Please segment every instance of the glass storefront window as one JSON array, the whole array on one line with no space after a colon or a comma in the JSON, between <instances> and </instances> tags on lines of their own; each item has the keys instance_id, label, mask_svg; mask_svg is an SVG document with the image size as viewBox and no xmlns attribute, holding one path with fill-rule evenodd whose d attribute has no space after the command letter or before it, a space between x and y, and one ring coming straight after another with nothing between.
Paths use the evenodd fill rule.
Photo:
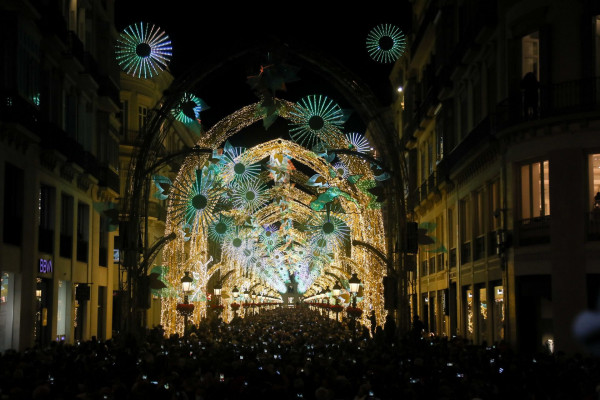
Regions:
<instances>
[{"instance_id":1,"label":"glass storefront window","mask_svg":"<svg viewBox=\"0 0 600 400\"><path fill-rule=\"evenodd\" d=\"M14 285L14 274L3 272L0 276L0 352L12 348L13 311Z\"/></svg>"},{"instance_id":2,"label":"glass storefront window","mask_svg":"<svg viewBox=\"0 0 600 400\"><path fill-rule=\"evenodd\" d=\"M473 293L470 289L466 291L466 311L467 337L471 339L473 338L474 328L474 322L473 297Z\"/></svg>"},{"instance_id":3,"label":"glass storefront window","mask_svg":"<svg viewBox=\"0 0 600 400\"><path fill-rule=\"evenodd\" d=\"M71 298L71 287L70 282L66 281L58 281L58 295L57 318L57 324L56 341L68 341L68 339L70 328L70 324L67 323L70 318Z\"/></svg>"},{"instance_id":4,"label":"glass storefront window","mask_svg":"<svg viewBox=\"0 0 600 400\"><path fill-rule=\"evenodd\" d=\"M486 340L486 335L488 315L487 292L486 288L479 288L479 318L478 322L479 342Z\"/></svg>"},{"instance_id":5,"label":"glass storefront window","mask_svg":"<svg viewBox=\"0 0 600 400\"><path fill-rule=\"evenodd\" d=\"M505 312L504 295L503 286L494 286L494 342L504 340L504 326Z\"/></svg>"}]
</instances>

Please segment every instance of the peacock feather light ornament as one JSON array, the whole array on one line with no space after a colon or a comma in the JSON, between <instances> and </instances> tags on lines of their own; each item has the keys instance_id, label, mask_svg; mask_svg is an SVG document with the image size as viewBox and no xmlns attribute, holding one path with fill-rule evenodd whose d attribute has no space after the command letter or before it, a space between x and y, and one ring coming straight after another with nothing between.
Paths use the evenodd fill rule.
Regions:
<instances>
[{"instance_id":1,"label":"peacock feather light ornament","mask_svg":"<svg viewBox=\"0 0 600 400\"><path fill-rule=\"evenodd\" d=\"M319 250L320 254L336 249L344 245L350 239L350 230L347 224L342 219L327 212L325 215L317 215L308 225L308 230L312 235L312 244L313 250Z\"/></svg>"},{"instance_id":2,"label":"peacock feather light ornament","mask_svg":"<svg viewBox=\"0 0 600 400\"><path fill-rule=\"evenodd\" d=\"M172 109L172 113L175 118L179 121L185 124L190 124L198 120L199 122L200 112L205 110L209 108L204 101L193 94L189 93L184 93L181 99L177 105Z\"/></svg>"},{"instance_id":3,"label":"peacock feather light ornament","mask_svg":"<svg viewBox=\"0 0 600 400\"><path fill-rule=\"evenodd\" d=\"M403 53L406 46L406 38L403 32L396 26L389 24L381 24L372 29L367 36L366 45L369 54L372 59L381 63L394 63Z\"/></svg>"},{"instance_id":4,"label":"peacock feather light ornament","mask_svg":"<svg viewBox=\"0 0 600 400\"><path fill-rule=\"evenodd\" d=\"M171 42L168 35L155 25L140 22L129 26L121 32L116 45L116 57L120 66L126 73L138 78L147 79L159 74L168 66L172 52Z\"/></svg>"},{"instance_id":5,"label":"peacock feather light ornament","mask_svg":"<svg viewBox=\"0 0 600 400\"><path fill-rule=\"evenodd\" d=\"M228 142L226 142L221 154L215 155L215 158L219 158L219 165L223 172L223 177L226 182L234 182L238 183L252 180L257 178L261 171L261 167L259 163L254 163L244 160L242 156L246 149L242 147L234 147Z\"/></svg>"},{"instance_id":6,"label":"peacock feather light ornament","mask_svg":"<svg viewBox=\"0 0 600 400\"><path fill-rule=\"evenodd\" d=\"M301 99L290 113L295 119L290 123L291 127L289 133L293 140L299 144L310 149L321 143L340 129L344 121L344 114L340 107L332 100L323 95L311 95Z\"/></svg>"}]
</instances>

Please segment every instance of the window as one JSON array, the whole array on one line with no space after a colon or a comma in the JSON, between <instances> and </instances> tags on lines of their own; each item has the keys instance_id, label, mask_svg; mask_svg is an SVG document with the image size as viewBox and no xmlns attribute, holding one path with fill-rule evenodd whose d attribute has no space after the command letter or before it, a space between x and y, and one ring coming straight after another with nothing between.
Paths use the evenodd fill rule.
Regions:
<instances>
[{"instance_id":1,"label":"window","mask_svg":"<svg viewBox=\"0 0 600 400\"><path fill-rule=\"evenodd\" d=\"M473 193L473 219L475 243L474 256L475 259L482 259L485 255L485 239L484 216L484 203L483 199L484 195L483 190L481 190Z\"/></svg>"},{"instance_id":2,"label":"window","mask_svg":"<svg viewBox=\"0 0 600 400\"><path fill-rule=\"evenodd\" d=\"M127 136L127 133L129 129L129 105L127 100L124 100L121 105L122 110L121 111L121 132L122 136Z\"/></svg>"},{"instance_id":3,"label":"window","mask_svg":"<svg viewBox=\"0 0 600 400\"><path fill-rule=\"evenodd\" d=\"M594 16L594 34L595 56L595 69L594 69L596 77L600 76L600 15Z\"/></svg>"},{"instance_id":4,"label":"window","mask_svg":"<svg viewBox=\"0 0 600 400\"><path fill-rule=\"evenodd\" d=\"M498 230L501 226L502 222L502 213L500 203L500 185L499 178L491 182L488 186L488 198L489 210L488 214L489 218L489 231L494 231Z\"/></svg>"},{"instance_id":5,"label":"window","mask_svg":"<svg viewBox=\"0 0 600 400\"><path fill-rule=\"evenodd\" d=\"M450 207L447 212L448 239L449 255L449 267L451 268L456 266L456 240L455 236L454 215L454 210Z\"/></svg>"},{"instance_id":6,"label":"window","mask_svg":"<svg viewBox=\"0 0 600 400\"><path fill-rule=\"evenodd\" d=\"M493 314L494 322L494 341L497 342L504 339L504 330L505 310L504 299L503 286L499 285L493 287L494 293L494 299Z\"/></svg>"},{"instance_id":7,"label":"window","mask_svg":"<svg viewBox=\"0 0 600 400\"><path fill-rule=\"evenodd\" d=\"M600 202L596 202L600 199L600 194L598 199L595 199L596 194L600 193L600 154L590 154L588 157L588 185L589 189L588 194L588 204L591 210L596 207L600 207Z\"/></svg>"},{"instance_id":8,"label":"window","mask_svg":"<svg viewBox=\"0 0 600 400\"><path fill-rule=\"evenodd\" d=\"M78 203L77 220L77 261L87 262L88 260L89 227L89 206L84 203Z\"/></svg>"},{"instance_id":9,"label":"window","mask_svg":"<svg viewBox=\"0 0 600 400\"><path fill-rule=\"evenodd\" d=\"M73 197L62 193L61 198L61 213L60 236L60 246L59 253L61 257L72 258L73 221Z\"/></svg>"},{"instance_id":10,"label":"window","mask_svg":"<svg viewBox=\"0 0 600 400\"><path fill-rule=\"evenodd\" d=\"M145 120L147 116L147 108L143 106L139 106L138 109L138 126L139 130L142 130L143 126L144 126Z\"/></svg>"},{"instance_id":11,"label":"window","mask_svg":"<svg viewBox=\"0 0 600 400\"><path fill-rule=\"evenodd\" d=\"M108 241L109 233L108 220L105 216L100 216L100 223L99 230L100 228L99 237L99 266L104 266L105 268L108 264Z\"/></svg>"},{"instance_id":12,"label":"window","mask_svg":"<svg viewBox=\"0 0 600 400\"><path fill-rule=\"evenodd\" d=\"M20 246L22 242L24 189L24 170L6 162L5 166L4 187L4 203L3 238L4 242L15 245Z\"/></svg>"},{"instance_id":13,"label":"window","mask_svg":"<svg viewBox=\"0 0 600 400\"><path fill-rule=\"evenodd\" d=\"M472 230L470 217L471 215L471 203L469 195L460 201L460 223L459 230L460 228L461 251L461 263L463 263L471 261L471 248Z\"/></svg>"},{"instance_id":14,"label":"window","mask_svg":"<svg viewBox=\"0 0 600 400\"><path fill-rule=\"evenodd\" d=\"M522 46L522 76L531 71L539 81L540 79L539 52L539 32L534 32L530 34L523 37L521 42Z\"/></svg>"},{"instance_id":15,"label":"window","mask_svg":"<svg viewBox=\"0 0 600 400\"><path fill-rule=\"evenodd\" d=\"M549 161L545 161L537 162L521 166L521 219L524 220L551 215L550 214L549 179Z\"/></svg>"},{"instance_id":16,"label":"window","mask_svg":"<svg viewBox=\"0 0 600 400\"><path fill-rule=\"evenodd\" d=\"M459 94L458 99L458 108L460 111L460 117L458 120L459 127L458 130L459 142L467 136L468 132L468 100L466 90L463 89Z\"/></svg>"},{"instance_id":17,"label":"window","mask_svg":"<svg viewBox=\"0 0 600 400\"><path fill-rule=\"evenodd\" d=\"M443 159L444 155L444 148L443 125L441 121L441 120L438 122L435 127L436 141L436 164L438 163Z\"/></svg>"},{"instance_id":18,"label":"window","mask_svg":"<svg viewBox=\"0 0 600 400\"><path fill-rule=\"evenodd\" d=\"M38 248L39 251L49 253L53 253L54 226L55 212L54 208L55 202L54 195L55 197L55 192L54 188L46 185L41 185L40 189L38 202L39 214Z\"/></svg>"},{"instance_id":19,"label":"window","mask_svg":"<svg viewBox=\"0 0 600 400\"><path fill-rule=\"evenodd\" d=\"M38 107L40 106L40 94L41 70L39 61L40 57L39 45L34 38L29 35L21 28L19 32L17 60L17 82L19 94Z\"/></svg>"}]
</instances>

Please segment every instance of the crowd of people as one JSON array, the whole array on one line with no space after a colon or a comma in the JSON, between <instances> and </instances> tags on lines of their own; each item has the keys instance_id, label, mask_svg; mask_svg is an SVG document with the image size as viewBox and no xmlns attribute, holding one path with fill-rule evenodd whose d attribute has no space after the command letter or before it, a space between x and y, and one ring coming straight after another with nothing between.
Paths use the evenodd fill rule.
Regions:
<instances>
[{"instance_id":1,"label":"crowd of people","mask_svg":"<svg viewBox=\"0 0 600 400\"><path fill-rule=\"evenodd\" d=\"M371 332L366 328L336 321L303 306L264 311L257 315L234 319L231 323L201 323L183 337L176 335L165 337L160 329L153 329L141 340L124 334L107 341L88 341L73 345L56 342L44 347L33 347L21 352L10 350L0 354L0 399L173 399L196 400L245 398L338 400L393 399L596 399L600 376L600 364L597 358L585 356L568 357L563 354L520 355L501 343L490 346L473 345L460 338L429 338L399 331L390 323Z\"/></svg>"}]
</instances>

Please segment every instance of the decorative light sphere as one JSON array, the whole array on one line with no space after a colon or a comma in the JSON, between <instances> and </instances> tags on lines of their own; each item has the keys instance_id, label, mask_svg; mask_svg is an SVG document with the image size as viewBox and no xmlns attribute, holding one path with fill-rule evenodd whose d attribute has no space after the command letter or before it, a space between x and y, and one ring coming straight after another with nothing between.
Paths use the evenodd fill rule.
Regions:
<instances>
[{"instance_id":1,"label":"decorative light sphere","mask_svg":"<svg viewBox=\"0 0 600 400\"><path fill-rule=\"evenodd\" d=\"M381 24L372 29L367 36L366 44L368 52L372 59L378 62L385 63L394 63L403 53L406 46L406 39L404 33L396 26L389 24Z\"/></svg>"},{"instance_id":2,"label":"decorative light sphere","mask_svg":"<svg viewBox=\"0 0 600 400\"><path fill-rule=\"evenodd\" d=\"M150 25L141 21L140 23L129 26L123 30L117 40L116 51L116 57L119 64L126 73L138 78L142 78L146 79L157 75L165 69L169 63L172 52L171 42L168 35L155 25Z\"/></svg>"}]
</instances>

